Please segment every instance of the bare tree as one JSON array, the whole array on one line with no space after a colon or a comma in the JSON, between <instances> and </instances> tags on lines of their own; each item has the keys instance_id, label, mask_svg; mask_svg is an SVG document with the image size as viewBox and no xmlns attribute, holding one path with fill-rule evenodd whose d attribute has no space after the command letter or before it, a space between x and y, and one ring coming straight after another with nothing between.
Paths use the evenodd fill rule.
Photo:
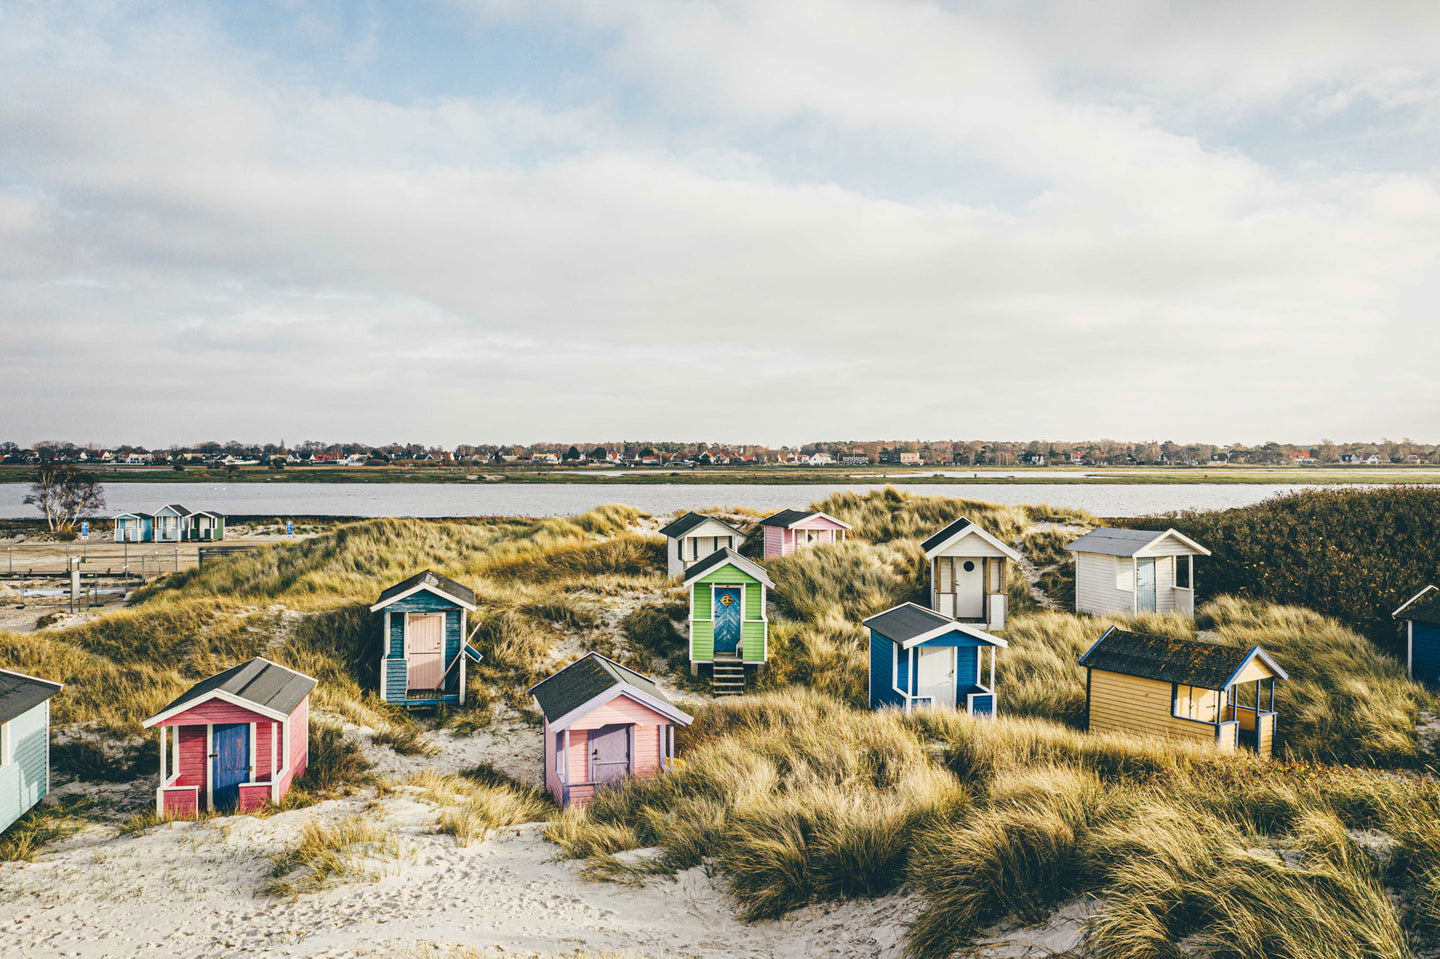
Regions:
<instances>
[{"instance_id":1,"label":"bare tree","mask_svg":"<svg viewBox=\"0 0 1440 959\"><path fill-rule=\"evenodd\" d=\"M39 467L36 478L23 502L38 507L44 515L51 531L70 533L83 515L105 509L105 497L103 487L94 475L69 466L46 464Z\"/></svg>"}]
</instances>

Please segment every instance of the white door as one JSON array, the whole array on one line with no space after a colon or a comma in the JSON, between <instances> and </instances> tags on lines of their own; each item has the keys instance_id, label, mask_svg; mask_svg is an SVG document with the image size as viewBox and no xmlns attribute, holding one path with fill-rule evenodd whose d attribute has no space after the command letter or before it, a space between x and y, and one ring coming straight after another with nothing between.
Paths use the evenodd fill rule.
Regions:
<instances>
[{"instance_id":1,"label":"white door","mask_svg":"<svg viewBox=\"0 0 1440 959\"><path fill-rule=\"evenodd\" d=\"M917 675L917 687L919 696L930 700L934 706L955 707L956 680L955 649L951 647L933 648L920 648L918 652Z\"/></svg>"},{"instance_id":2,"label":"white door","mask_svg":"<svg viewBox=\"0 0 1440 959\"><path fill-rule=\"evenodd\" d=\"M954 575L956 600L955 619L978 619L984 617L984 568L982 559L958 559L954 561Z\"/></svg>"}]
</instances>

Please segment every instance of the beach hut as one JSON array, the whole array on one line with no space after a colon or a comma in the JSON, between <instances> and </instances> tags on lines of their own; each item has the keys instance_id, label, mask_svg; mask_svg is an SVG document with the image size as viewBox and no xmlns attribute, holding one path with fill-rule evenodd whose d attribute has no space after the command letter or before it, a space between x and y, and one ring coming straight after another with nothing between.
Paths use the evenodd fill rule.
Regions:
<instances>
[{"instance_id":1,"label":"beach hut","mask_svg":"<svg viewBox=\"0 0 1440 959\"><path fill-rule=\"evenodd\" d=\"M467 645L467 615L478 607L475 592L449 578L427 570L383 590L370 612L383 612L382 648L379 673L382 700L411 707L431 707L446 704L464 704L467 660L479 662L479 654Z\"/></svg>"},{"instance_id":2,"label":"beach hut","mask_svg":"<svg viewBox=\"0 0 1440 959\"><path fill-rule=\"evenodd\" d=\"M690 567L683 580L690 592L689 629L691 670L693 675L703 662L711 665L713 691L718 694L737 693L744 689L744 664L758 665L766 661L768 650L767 590L775 585L763 567L728 548L722 548Z\"/></svg>"},{"instance_id":3,"label":"beach hut","mask_svg":"<svg viewBox=\"0 0 1440 959\"><path fill-rule=\"evenodd\" d=\"M151 514L140 512L127 512L116 515L113 520L114 540L118 543L143 542L151 541L153 518Z\"/></svg>"},{"instance_id":4,"label":"beach hut","mask_svg":"<svg viewBox=\"0 0 1440 959\"><path fill-rule=\"evenodd\" d=\"M262 658L253 658L195 684L142 725L160 730L160 784L156 791L156 813L161 816L192 816L202 812L246 812L283 799L295 778L304 774L308 760L308 697L316 680Z\"/></svg>"},{"instance_id":5,"label":"beach hut","mask_svg":"<svg viewBox=\"0 0 1440 959\"><path fill-rule=\"evenodd\" d=\"M820 512L786 509L760 520L760 525L764 531L764 554L766 558L790 555L798 549L809 546L843 541L851 527L846 523Z\"/></svg>"},{"instance_id":6,"label":"beach hut","mask_svg":"<svg viewBox=\"0 0 1440 959\"><path fill-rule=\"evenodd\" d=\"M995 657L997 650L1006 647L1006 641L968 623L962 622L912 603L904 603L869 618L862 623L870 632L869 667L869 701L871 709L896 708L909 712L917 708L955 708L972 715L993 716L997 710L995 687Z\"/></svg>"},{"instance_id":7,"label":"beach hut","mask_svg":"<svg viewBox=\"0 0 1440 959\"><path fill-rule=\"evenodd\" d=\"M1246 648L1192 639L1181 639L1133 633L1111 626L1078 661L1087 672L1086 693L1088 729L1099 732L1146 733L1195 742L1214 743L1224 752L1244 748L1269 759L1276 725L1275 683L1289 677L1259 645Z\"/></svg>"},{"instance_id":8,"label":"beach hut","mask_svg":"<svg viewBox=\"0 0 1440 959\"><path fill-rule=\"evenodd\" d=\"M1171 528L1162 532L1099 527L1085 534L1065 548L1074 554L1076 581L1076 610L1097 615L1153 612L1194 616L1194 556L1210 556L1210 551Z\"/></svg>"},{"instance_id":9,"label":"beach hut","mask_svg":"<svg viewBox=\"0 0 1440 959\"><path fill-rule=\"evenodd\" d=\"M587 805L597 789L633 778L646 778L669 770L675 754L674 727L690 724L693 718L675 706L652 680L592 651L530 689L543 715L545 786L560 806Z\"/></svg>"},{"instance_id":10,"label":"beach hut","mask_svg":"<svg viewBox=\"0 0 1440 959\"><path fill-rule=\"evenodd\" d=\"M49 700L63 688L61 684L0 668L0 833L4 831L45 796L49 789L49 739L50 723Z\"/></svg>"},{"instance_id":11,"label":"beach hut","mask_svg":"<svg viewBox=\"0 0 1440 959\"><path fill-rule=\"evenodd\" d=\"M930 566L930 607L940 614L970 623L977 623L994 630L1004 629L1006 624L1008 562L1021 562L1021 554L968 519L962 517L944 527L921 544Z\"/></svg>"},{"instance_id":12,"label":"beach hut","mask_svg":"<svg viewBox=\"0 0 1440 959\"><path fill-rule=\"evenodd\" d=\"M667 537L667 568L670 576L681 576L687 568L721 548L739 549L746 538L737 528L716 518L692 512L687 513L661 529L660 533Z\"/></svg>"},{"instance_id":13,"label":"beach hut","mask_svg":"<svg viewBox=\"0 0 1440 959\"><path fill-rule=\"evenodd\" d=\"M192 511L179 504L168 504L155 511L152 517L152 539L156 542L181 542L189 539Z\"/></svg>"},{"instance_id":14,"label":"beach hut","mask_svg":"<svg viewBox=\"0 0 1440 959\"><path fill-rule=\"evenodd\" d=\"M188 539L202 542L219 541L224 540L225 519L223 515L207 510L200 510L192 513L190 517L190 525Z\"/></svg>"},{"instance_id":15,"label":"beach hut","mask_svg":"<svg viewBox=\"0 0 1440 959\"><path fill-rule=\"evenodd\" d=\"M1406 658L1408 675L1431 689L1440 689L1440 590L1434 585L1428 585L1394 612L1393 618L1406 623Z\"/></svg>"}]
</instances>

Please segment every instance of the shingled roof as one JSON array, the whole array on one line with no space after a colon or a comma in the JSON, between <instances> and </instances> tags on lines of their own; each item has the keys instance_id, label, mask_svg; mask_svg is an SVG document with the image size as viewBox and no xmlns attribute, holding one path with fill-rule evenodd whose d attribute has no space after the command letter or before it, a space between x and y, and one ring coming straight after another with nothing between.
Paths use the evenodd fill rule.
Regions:
<instances>
[{"instance_id":1,"label":"shingled roof","mask_svg":"<svg viewBox=\"0 0 1440 959\"><path fill-rule=\"evenodd\" d=\"M0 670L0 722L7 722L28 711L56 694L63 688L62 684L6 670Z\"/></svg>"},{"instance_id":2,"label":"shingled roof","mask_svg":"<svg viewBox=\"0 0 1440 959\"><path fill-rule=\"evenodd\" d=\"M743 536L740 531L730 524L713 516L696 513L692 511L672 522L659 530L660 534L668 537L677 538L683 536L700 525L707 521L713 521L731 530L738 536Z\"/></svg>"},{"instance_id":3,"label":"shingled roof","mask_svg":"<svg viewBox=\"0 0 1440 959\"><path fill-rule=\"evenodd\" d=\"M431 589L473 609L477 606L477 598L474 591L451 579L428 569L382 591L377 601L371 608L372 612L379 609L402 596L419 587Z\"/></svg>"},{"instance_id":4,"label":"shingled roof","mask_svg":"<svg viewBox=\"0 0 1440 959\"><path fill-rule=\"evenodd\" d=\"M751 576L770 588L774 588L774 584L763 567L728 547L723 547L689 568L685 574L684 583L687 584L717 568L728 563Z\"/></svg>"},{"instance_id":5,"label":"shingled roof","mask_svg":"<svg viewBox=\"0 0 1440 959\"><path fill-rule=\"evenodd\" d=\"M961 517L952 522L922 542L921 549L928 556L963 533L977 536L993 546L1015 561L1021 561L1022 556L1012 548L967 518Z\"/></svg>"},{"instance_id":6,"label":"shingled roof","mask_svg":"<svg viewBox=\"0 0 1440 959\"><path fill-rule=\"evenodd\" d=\"M1258 646L1246 648L1192 639L1181 639L1129 632L1112 626L1078 661L1083 667L1168 682L1185 684L1208 689L1224 689L1250 659L1258 655L1279 678L1288 679L1288 675Z\"/></svg>"},{"instance_id":7,"label":"shingled roof","mask_svg":"<svg viewBox=\"0 0 1440 959\"><path fill-rule=\"evenodd\" d=\"M1135 556L1164 537L1173 537L1202 555L1210 555L1210 551L1173 529L1157 531L1097 527L1069 544L1065 549L1074 552L1094 553L1118 556Z\"/></svg>"},{"instance_id":8,"label":"shingled roof","mask_svg":"<svg viewBox=\"0 0 1440 959\"><path fill-rule=\"evenodd\" d=\"M788 527L818 514L813 511L806 511L790 509L784 509L760 520L760 525L767 526Z\"/></svg>"},{"instance_id":9,"label":"shingled roof","mask_svg":"<svg viewBox=\"0 0 1440 959\"><path fill-rule=\"evenodd\" d=\"M536 700L546 720L553 726L575 711L613 689L632 692L642 701L683 724L688 724L692 717L677 708L654 681L595 652L591 652L537 684L529 690Z\"/></svg>"},{"instance_id":10,"label":"shingled roof","mask_svg":"<svg viewBox=\"0 0 1440 959\"><path fill-rule=\"evenodd\" d=\"M891 641L906 645L933 635L940 635L953 629L979 640L1004 648L1007 642L970 624L963 623L914 603L906 602L862 621L862 626L869 628Z\"/></svg>"},{"instance_id":11,"label":"shingled roof","mask_svg":"<svg viewBox=\"0 0 1440 959\"><path fill-rule=\"evenodd\" d=\"M1428 585L1394 612L1394 618L1407 621L1436 625L1440 625L1440 589L1433 585Z\"/></svg>"},{"instance_id":12,"label":"shingled roof","mask_svg":"<svg viewBox=\"0 0 1440 959\"><path fill-rule=\"evenodd\" d=\"M287 717L317 684L314 679L265 659L256 657L212 676L197 683L144 723L147 727L194 704L216 697L254 707L260 711Z\"/></svg>"}]
</instances>

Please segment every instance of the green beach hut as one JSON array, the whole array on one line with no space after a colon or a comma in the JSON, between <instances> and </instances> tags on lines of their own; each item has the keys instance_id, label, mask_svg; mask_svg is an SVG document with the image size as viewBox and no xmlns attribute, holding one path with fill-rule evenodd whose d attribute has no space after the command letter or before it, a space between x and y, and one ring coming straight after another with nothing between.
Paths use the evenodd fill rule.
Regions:
<instances>
[{"instance_id":1,"label":"green beach hut","mask_svg":"<svg viewBox=\"0 0 1440 959\"><path fill-rule=\"evenodd\" d=\"M768 650L767 590L775 585L763 567L728 548L721 548L686 570L684 584L690 589L690 658L692 674L698 673L699 664L711 664L712 691L717 694L737 694L744 690L745 666L765 663Z\"/></svg>"}]
</instances>

